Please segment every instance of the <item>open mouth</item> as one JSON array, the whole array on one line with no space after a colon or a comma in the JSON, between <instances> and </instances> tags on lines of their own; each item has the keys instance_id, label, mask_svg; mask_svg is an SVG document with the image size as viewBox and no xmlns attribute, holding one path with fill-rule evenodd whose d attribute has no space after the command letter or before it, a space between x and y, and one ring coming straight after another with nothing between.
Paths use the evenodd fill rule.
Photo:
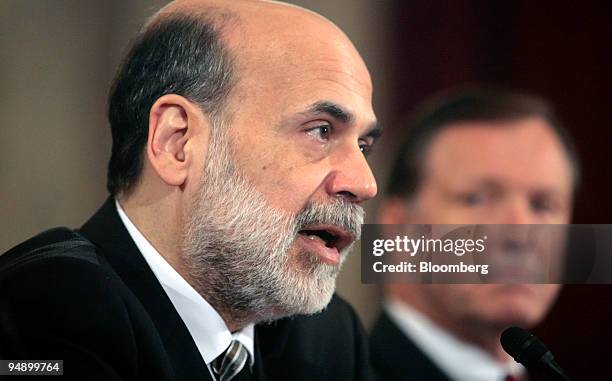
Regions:
<instances>
[{"instance_id":1,"label":"open mouth","mask_svg":"<svg viewBox=\"0 0 612 381\"><path fill-rule=\"evenodd\" d=\"M345 230L339 227L331 225L312 225L304 229L299 231L299 234L312 241L317 242L326 248L335 249L340 252L348 246L349 246L354 239L353 235L352 235Z\"/></svg>"}]
</instances>

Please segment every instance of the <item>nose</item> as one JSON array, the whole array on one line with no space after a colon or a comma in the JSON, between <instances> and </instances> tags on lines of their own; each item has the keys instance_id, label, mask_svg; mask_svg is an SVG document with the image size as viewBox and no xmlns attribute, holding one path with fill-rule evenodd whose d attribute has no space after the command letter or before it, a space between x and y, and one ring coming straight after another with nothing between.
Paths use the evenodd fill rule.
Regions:
<instances>
[{"instance_id":1,"label":"nose","mask_svg":"<svg viewBox=\"0 0 612 381\"><path fill-rule=\"evenodd\" d=\"M334 168L328 177L326 185L326 190L329 195L344 197L348 201L360 203L371 199L377 195L377 185L372 171L362 152L356 146L356 149L351 149L335 159L335 163Z\"/></svg>"},{"instance_id":2,"label":"nose","mask_svg":"<svg viewBox=\"0 0 612 381\"><path fill-rule=\"evenodd\" d=\"M517 197L508 200L502 211L502 221L499 223L506 224L529 224L538 223L535 219L534 215L531 210L529 203L527 199Z\"/></svg>"}]
</instances>

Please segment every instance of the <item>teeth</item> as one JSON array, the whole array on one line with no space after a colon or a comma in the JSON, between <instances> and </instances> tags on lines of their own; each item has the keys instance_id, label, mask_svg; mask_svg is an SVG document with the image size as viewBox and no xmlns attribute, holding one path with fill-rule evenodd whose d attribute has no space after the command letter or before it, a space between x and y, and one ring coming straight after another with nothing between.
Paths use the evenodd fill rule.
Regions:
<instances>
[{"instance_id":1,"label":"teeth","mask_svg":"<svg viewBox=\"0 0 612 381\"><path fill-rule=\"evenodd\" d=\"M321 244L325 246L326 244L326 242L320 237L316 235L307 235L308 238L313 241L317 241L321 243Z\"/></svg>"}]
</instances>

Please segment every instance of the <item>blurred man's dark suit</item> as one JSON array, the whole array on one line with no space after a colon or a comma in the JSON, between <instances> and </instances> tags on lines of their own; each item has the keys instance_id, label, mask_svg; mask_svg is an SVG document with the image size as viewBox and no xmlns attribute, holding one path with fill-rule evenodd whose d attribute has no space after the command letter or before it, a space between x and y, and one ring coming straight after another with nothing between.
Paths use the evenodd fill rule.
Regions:
<instances>
[{"instance_id":1,"label":"blurred man's dark suit","mask_svg":"<svg viewBox=\"0 0 612 381\"><path fill-rule=\"evenodd\" d=\"M372 365L381 381L454 381L451 377L446 374L402 331L384 310L379 316L371 332L370 341L370 354ZM526 374L514 380L531 381L549 380L549 376L538 370L531 370ZM464 365L469 367L470 363Z\"/></svg>"},{"instance_id":2,"label":"blurred man's dark suit","mask_svg":"<svg viewBox=\"0 0 612 381\"><path fill-rule=\"evenodd\" d=\"M0 257L0 357L8 359L64 359L64 375L82 379L122 380L212 380L211 375L185 325L121 222L113 201L109 199L79 232L86 240L63 228L48 231L21 244ZM372 377L367 356L367 343L361 326L352 309L335 295L327 309L321 314L282 319L272 324L255 326L255 362L252 378L256 380L368 380Z\"/></svg>"},{"instance_id":3,"label":"blurred man's dark suit","mask_svg":"<svg viewBox=\"0 0 612 381\"><path fill-rule=\"evenodd\" d=\"M391 319L386 312L382 312L377 320L371 333L370 342L370 349L372 364L378 375L382 381L451 381L400 329Z\"/></svg>"}]
</instances>

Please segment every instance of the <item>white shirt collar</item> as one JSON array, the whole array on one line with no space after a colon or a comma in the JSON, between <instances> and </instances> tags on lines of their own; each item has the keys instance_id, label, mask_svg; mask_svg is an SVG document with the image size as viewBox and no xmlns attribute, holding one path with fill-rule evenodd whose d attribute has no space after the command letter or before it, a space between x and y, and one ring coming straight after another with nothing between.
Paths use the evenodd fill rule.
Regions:
<instances>
[{"instance_id":1,"label":"white shirt collar","mask_svg":"<svg viewBox=\"0 0 612 381\"><path fill-rule=\"evenodd\" d=\"M395 299L387 299L383 306L391 319L400 329L407 336L446 374L455 381L503 381L508 374L522 376L525 372L525 368L521 365L512 361L504 364L497 361L489 354L475 345L462 341L447 331L435 324L423 314L405 303Z\"/></svg>"},{"instance_id":2,"label":"white shirt collar","mask_svg":"<svg viewBox=\"0 0 612 381\"><path fill-rule=\"evenodd\" d=\"M115 204L120 218L147 263L160 283L188 329L202 357L208 366L216 358L226 350L233 339L240 341L248 350L250 357L250 366L254 365L254 325L251 324L232 334L221 317L213 308L156 250L131 221L116 199Z\"/></svg>"}]
</instances>

